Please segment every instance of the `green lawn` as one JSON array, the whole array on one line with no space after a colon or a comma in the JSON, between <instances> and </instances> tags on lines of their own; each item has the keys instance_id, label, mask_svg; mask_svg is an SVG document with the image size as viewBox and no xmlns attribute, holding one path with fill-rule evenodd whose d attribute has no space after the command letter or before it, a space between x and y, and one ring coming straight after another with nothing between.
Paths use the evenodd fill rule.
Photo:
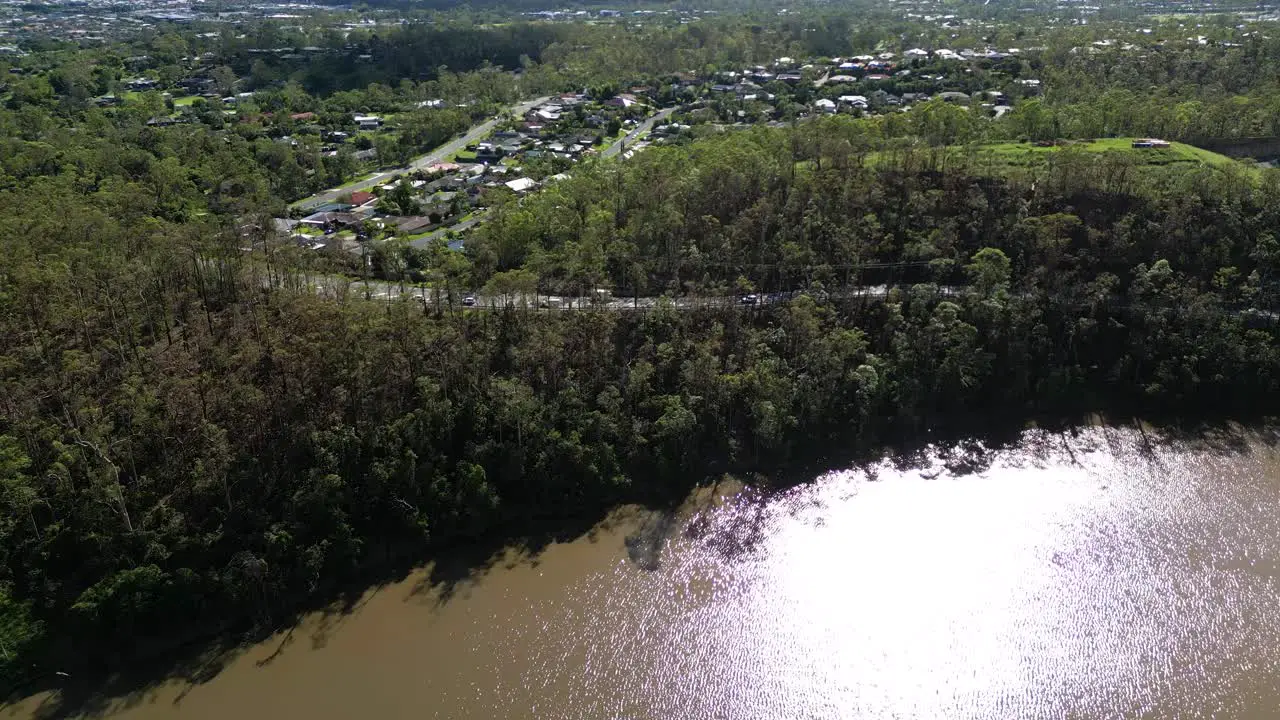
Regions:
<instances>
[{"instance_id":1,"label":"green lawn","mask_svg":"<svg viewBox=\"0 0 1280 720\"><path fill-rule=\"evenodd\" d=\"M192 105L200 96L195 95L186 96L173 98L173 103L175 107L188 106Z\"/></svg>"},{"instance_id":2,"label":"green lawn","mask_svg":"<svg viewBox=\"0 0 1280 720\"><path fill-rule=\"evenodd\" d=\"M408 235L402 235L404 236L397 235L397 237L406 241L411 242L430 236L439 230L439 228L433 229L425 232Z\"/></svg>"},{"instance_id":3,"label":"green lawn","mask_svg":"<svg viewBox=\"0 0 1280 720\"><path fill-rule=\"evenodd\" d=\"M1139 159L1143 165L1167 165L1186 163L1224 168L1233 165L1244 166L1231 158L1196 147L1175 142L1168 148L1132 148L1133 138L1107 138L1088 141L1066 142L1054 146L1044 147L1028 143L996 143L954 148L957 153L970 154L978 163L992 162L1013 167L1025 167L1043 164L1051 154L1069 151L1091 153L1124 153Z\"/></svg>"},{"instance_id":4,"label":"green lawn","mask_svg":"<svg viewBox=\"0 0 1280 720\"><path fill-rule=\"evenodd\" d=\"M354 186L369 180L381 174L379 171L373 171L372 172L366 173L345 183L337 188L336 189L340 190Z\"/></svg>"},{"instance_id":5,"label":"green lawn","mask_svg":"<svg viewBox=\"0 0 1280 720\"><path fill-rule=\"evenodd\" d=\"M461 150L454 155L453 162L474 162L477 156L475 152L465 150Z\"/></svg>"},{"instance_id":6,"label":"green lawn","mask_svg":"<svg viewBox=\"0 0 1280 720\"><path fill-rule=\"evenodd\" d=\"M1260 177L1261 169L1254 165L1186 144L1174 142L1167 148L1132 148L1133 138L1107 138L1087 141L1060 141L1059 145L1041 146L1030 143L1004 142L933 148L921 145L910 150L931 158L930 163L940 163L953 167L964 165L971 173L1004 177L1028 174L1045 168L1055 153L1079 153L1084 159L1126 156L1134 158L1137 171L1145 175L1162 168L1194 169L1204 167L1243 170L1248 177ZM902 150L886 150L869 153L865 161L873 168L889 161ZM812 163L801 163L796 169L811 169Z\"/></svg>"}]
</instances>

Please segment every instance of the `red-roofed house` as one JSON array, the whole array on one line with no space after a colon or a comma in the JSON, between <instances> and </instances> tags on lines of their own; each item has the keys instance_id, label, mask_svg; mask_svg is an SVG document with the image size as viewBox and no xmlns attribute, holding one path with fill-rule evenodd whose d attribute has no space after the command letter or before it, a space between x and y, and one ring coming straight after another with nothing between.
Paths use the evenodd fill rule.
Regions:
<instances>
[{"instance_id":1,"label":"red-roofed house","mask_svg":"<svg viewBox=\"0 0 1280 720\"><path fill-rule=\"evenodd\" d=\"M351 203L356 206L363 205L375 199L376 196L372 193L365 191L359 191L351 193Z\"/></svg>"}]
</instances>

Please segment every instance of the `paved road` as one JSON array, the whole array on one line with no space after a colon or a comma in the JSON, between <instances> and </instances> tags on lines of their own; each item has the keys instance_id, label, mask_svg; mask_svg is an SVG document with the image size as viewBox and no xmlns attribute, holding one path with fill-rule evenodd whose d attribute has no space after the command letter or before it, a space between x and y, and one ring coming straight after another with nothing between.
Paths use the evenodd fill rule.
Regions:
<instances>
[{"instance_id":1,"label":"paved road","mask_svg":"<svg viewBox=\"0 0 1280 720\"><path fill-rule=\"evenodd\" d=\"M577 310L590 308L615 311L645 310L666 303L678 310L690 310L713 307L737 307L745 309L783 302L798 296L798 292L760 294L754 302L744 302L739 296L675 297L644 297L638 298L620 297L594 302L589 298L556 297L494 296L470 294L475 300L474 310L499 310L508 306L538 308L550 310ZM322 277L309 280L317 293L331 297L349 296L362 297L377 301L395 301L403 295L411 297L426 305L434 306L436 299L432 290L407 285L402 291L398 284L381 281L348 281L340 278ZM830 298L853 298L884 299L892 288L884 285L844 289L826 294ZM945 286L938 289L943 296L960 294L965 289ZM462 298L469 294L464 291L456 291L455 306L461 307ZM441 303L447 306L447 300L442 299Z\"/></svg>"},{"instance_id":2,"label":"paved road","mask_svg":"<svg viewBox=\"0 0 1280 720\"><path fill-rule=\"evenodd\" d=\"M642 134L647 132L658 122L670 116L676 108L670 108L661 111L640 124L637 128L602 152L602 157L610 157L617 154L625 142L629 145ZM415 247L426 247L437 238L443 236L450 231L460 233L467 230L485 220L487 213L481 213L472 218L452 226L434 231L430 234L412 241L411 245ZM461 250L463 246L463 239L459 238L450 242L450 249ZM524 108L519 112L523 113L528 108Z\"/></svg>"},{"instance_id":3,"label":"paved road","mask_svg":"<svg viewBox=\"0 0 1280 720\"><path fill-rule=\"evenodd\" d=\"M385 183L396 175L412 172L446 160L469 144L477 142L490 134L500 119L495 117L470 129L465 135L455 139L412 161L405 167L392 169L375 175L365 180L329 190L293 203L292 207L310 209L334 202L341 196L356 191L365 190ZM533 108L549 100L549 97L542 97L508 108L514 115L521 115Z\"/></svg>"},{"instance_id":4,"label":"paved road","mask_svg":"<svg viewBox=\"0 0 1280 720\"><path fill-rule=\"evenodd\" d=\"M644 121L633 131L607 148L601 153L601 157L611 157L618 154L624 146L630 146L643 134L649 132L657 122L664 120L672 114L676 108L667 108L657 113Z\"/></svg>"},{"instance_id":5,"label":"paved road","mask_svg":"<svg viewBox=\"0 0 1280 720\"><path fill-rule=\"evenodd\" d=\"M482 212L473 217L451 226L442 228L420 238L413 240L409 245L420 248L427 247L436 239L444 236L451 231L459 233L469 229L484 220L488 212ZM449 243L450 249L459 250L463 248L463 241L460 237Z\"/></svg>"}]
</instances>

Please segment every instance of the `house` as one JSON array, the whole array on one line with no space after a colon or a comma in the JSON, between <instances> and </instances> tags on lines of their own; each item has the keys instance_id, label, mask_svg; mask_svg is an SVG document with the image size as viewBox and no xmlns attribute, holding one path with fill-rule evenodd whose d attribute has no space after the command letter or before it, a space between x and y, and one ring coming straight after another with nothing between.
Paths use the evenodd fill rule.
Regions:
<instances>
[{"instance_id":1,"label":"house","mask_svg":"<svg viewBox=\"0 0 1280 720\"><path fill-rule=\"evenodd\" d=\"M945 102L952 103L966 104L970 102L970 95L960 92L950 91L948 92L943 92L938 94L937 97Z\"/></svg>"},{"instance_id":2,"label":"house","mask_svg":"<svg viewBox=\"0 0 1280 720\"><path fill-rule=\"evenodd\" d=\"M495 162L500 160L505 157L506 151L504 147L500 145L496 145L490 142L481 142L476 147L476 160L480 162Z\"/></svg>"},{"instance_id":3,"label":"house","mask_svg":"<svg viewBox=\"0 0 1280 720\"><path fill-rule=\"evenodd\" d=\"M780 73L775 77L779 81L790 84L796 84L802 80L802 76L800 73L788 72L786 73Z\"/></svg>"},{"instance_id":4,"label":"house","mask_svg":"<svg viewBox=\"0 0 1280 720\"><path fill-rule=\"evenodd\" d=\"M835 102L828 99L819 99L814 104L815 109L824 113L835 113L837 106Z\"/></svg>"},{"instance_id":5,"label":"house","mask_svg":"<svg viewBox=\"0 0 1280 720\"><path fill-rule=\"evenodd\" d=\"M300 220L299 224L320 229L327 233L342 229L352 229L361 227L364 217L348 212L317 212Z\"/></svg>"},{"instance_id":6,"label":"house","mask_svg":"<svg viewBox=\"0 0 1280 720\"><path fill-rule=\"evenodd\" d=\"M1037 79L1021 79L1017 81L1019 85L1021 85L1025 94L1029 96L1034 96L1040 94L1042 87L1041 81Z\"/></svg>"},{"instance_id":7,"label":"house","mask_svg":"<svg viewBox=\"0 0 1280 720\"><path fill-rule=\"evenodd\" d=\"M359 191L351 193L351 205L358 206L364 205L376 199L376 197L373 193L365 191Z\"/></svg>"},{"instance_id":8,"label":"house","mask_svg":"<svg viewBox=\"0 0 1280 720\"><path fill-rule=\"evenodd\" d=\"M629 108L637 104L638 101L634 95L626 94L620 94L608 100L604 104L615 107Z\"/></svg>"},{"instance_id":9,"label":"house","mask_svg":"<svg viewBox=\"0 0 1280 720\"><path fill-rule=\"evenodd\" d=\"M439 109L443 108L447 105L443 99L431 99L417 103L417 108L434 109Z\"/></svg>"},{"instance_id":10,"label":"house","mask_svg":"<svg viewBox=\"0 0 1280 720\"><path fill-rule=\"evenodd\" d=\"M429 230L435 223L430 216L408 216L395 219L395 223L396 233L400 235L410 235L417 234Z\"/></svg>"},{"instance_id":11,"label":"house","mask_svg":"<svg viewBox=\"0 0 1280 720\"><path fill-rule=\"evenodd\" d=\"M352 119L361 131L371 131L379 129L382 123L381 118L377 116L355 115Z\"/></svg>"},{"instance_id":12,"label":"house","mask_svg":"<svg viewBox=\"0 0 1280 720\"><path fill-rule=\"evenodd\" d=\"M866 109L868 106L868 98L860 95L845 95L838 98L839 104L859 109Z\"/></svg>"},{"instance_id":13,"label":"house","mask_svg":"<svg viewBox=\"0 0 1280 720\"><path fill-rule=\"evenodd\" d=\"M505 186L517 193L522 193L527 192L536 187L537 182L529 178L519 178L504 183Z\"/></svg>"},{"instance_id":14,"label":"house","mask_svg":"<svg viewBox=\"0 0 1280 720\"><path fill-rule=\"evenodd\" d=\"M869 97L872 102L878 105L892 105L894 106L902 104L900 98L882 89L878 89L871 92Z\"/></svg>"},{"instance_id":15,"label":"house","mask_svg":"<svg viewBox=\"0 0 1280 720\"><path fill-rule=\"evenodd\" d=\"M290 119L296 121L307 121L311 120L315 118L315 112L303 112L301 113L295 113L290 115Z\"/></svg>"},{"instance_id":16,"label":"house","mask_svg":"<svg viewBox=\"0 0 1280 720\"><path fill-rule=\"evenodd\" d=\"M177 85L186 91L191 94L197 94L211 90L216 83L213 79L199 76L195 76L178 81Z\"/></svg>"}]
</instances>

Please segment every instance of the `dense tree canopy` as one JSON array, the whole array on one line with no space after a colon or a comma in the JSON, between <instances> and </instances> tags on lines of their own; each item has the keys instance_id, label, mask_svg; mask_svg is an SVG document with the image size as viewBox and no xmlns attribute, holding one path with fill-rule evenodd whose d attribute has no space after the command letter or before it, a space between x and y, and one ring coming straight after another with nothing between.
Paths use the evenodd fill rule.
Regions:
<instances>
[{"instance_id":1,"label":"dense tree canopy","mask_svg":"<svg viewBox=\"0 0 1280 720\"><path fill-rule=\"evenodd\" d=\"M352 112L396 113L401 133L378 150L403 160L523 95L587 87L606 95L642 78L674 94L665 74L797 54L861 52L872 39L846 17L820 18L656 23L630 36L625 26L520 23L463 30L410 26L383 35L319 36L268 25L216 41L165 33L142 42L160 69L215 44L218 92L254 87L234 119L212 102L191 103L196 122L168 126L165 99L153 90L101 108L89 99L118 89L126 48L47 51L22 60L0 118L0 474L0 669L16 683L54 670L116 667L219 632L271 624L365 572L482 536L507 536L630 499L672 498L712 472L783 462L832 437L858 449L952 422L1100 410L1245 416L1270 411L1280 394L1276 326L1280 182L1275 171L1233 163L1140 163L1132 153L1058 149L1040 164L992 166L977 141L1162 133L1187 138L1275 133L1274 72L1242 73L1246 62L1275 70L1280 39L1191 50L1192 61L1156 53L1110 71L1105 54L1070 53L1092 30L1062 29L1041 55L1009 59L1006 76L1041 75L1051 90L994 120L972 106L935 101L873 117L815 118L737 130L718 127L627 159L589 160L534 195L492 194L492 213L456 253L441 240L423 250L366 235L361 256L305 252L270 230L287 201L348 180L360 167L349 149L325 154L322 136L352 130ZM511 301L493 309L318 294L310 282L355 269L392 276L409 268L447 298L465 288ZM591 297L598 290L657 299L649 309L541 311L521 299L548 293ZM250 51L306 43L335 51L310 64ZM379 202L414 213L407 186L398 183ZM762 304L697 301L763 292Z\"/></svg>"}]
</instances>

